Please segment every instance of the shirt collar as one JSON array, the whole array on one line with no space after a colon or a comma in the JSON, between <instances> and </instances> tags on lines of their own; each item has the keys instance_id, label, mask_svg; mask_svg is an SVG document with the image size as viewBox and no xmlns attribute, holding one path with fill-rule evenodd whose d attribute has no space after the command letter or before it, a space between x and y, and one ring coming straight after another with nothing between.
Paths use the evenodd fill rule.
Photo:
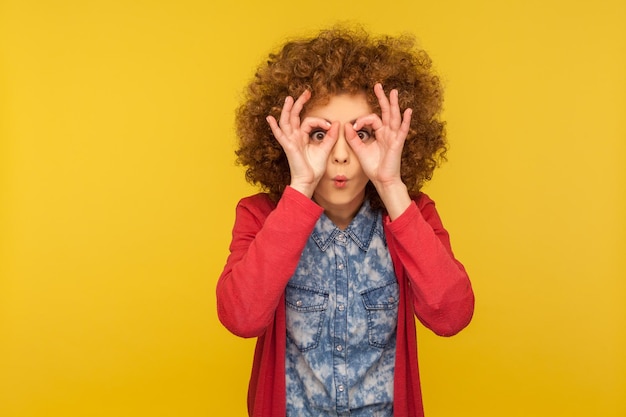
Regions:
<instances>
[{"instance_id":1,"label":"shirt collar","mask_svg":"<svg viewBox=\"0 0 626 417\"><path fill-rule=\"evenodd\" d=\"M325 251L337 237L342 234L354 241L361 250L367 251L368 247L377 228L380 228L379 233L382 235L381 211L371 209L369 202L366 200L361 207L348 227L343 231L336 227L332 221L323 213L316 224L311 236L320 249L320 250Z\"/></svg>"}]
</instances>

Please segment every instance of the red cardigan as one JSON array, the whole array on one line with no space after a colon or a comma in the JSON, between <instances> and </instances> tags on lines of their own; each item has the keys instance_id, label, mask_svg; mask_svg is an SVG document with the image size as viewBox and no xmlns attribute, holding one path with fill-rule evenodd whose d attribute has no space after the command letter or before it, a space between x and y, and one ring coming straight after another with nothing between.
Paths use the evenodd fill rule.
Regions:
<instances>
[{"instance_id":1,"label":"red cardigan","mask_svg":"<svg viewBox=\"0 0 626 417\"><path fill-rule=\"evenodd\" d=\"M264 194L258 194L241 200L238 204L229 257L217 285L217 301L218 315L223 325L236 335L243 337L258 337L248 393L248 415L255 417L269 417L286 416L285 362L286 332L284 290L295 270L307 241L323 209L307 197L288 186L277 205ZM455 259L450 246L448 233L443 227L432 200L424 194L420 194L406 211L392 223L386 214L383 218L386 237L400 289L394 386L394 415L404 417L423 417L423 410L418 368L415 324L414 316L435 333L442 336L454 335L468 325L473 314L474 296L469 279L462 264Z\"/></svg>"}]
</instances>

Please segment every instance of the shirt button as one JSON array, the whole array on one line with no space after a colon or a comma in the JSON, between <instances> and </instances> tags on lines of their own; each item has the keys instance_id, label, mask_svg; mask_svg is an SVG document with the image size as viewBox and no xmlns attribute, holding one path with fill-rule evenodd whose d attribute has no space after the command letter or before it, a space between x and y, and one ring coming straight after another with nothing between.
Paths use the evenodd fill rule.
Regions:
<instances>
[{"instance_id":1,"label":"shirt button","mask_svg":"<svg viewBox=\"0 0 626 417\"><path fill-rule=\"evenodd\" d=\"M394 297L390 297L389 296L388 301L391 303L395 302L395 298Z\"/></svg>"},{"instance_id":2,"label":"shirt button","mask_svg":"<svg viewBox=\"0 0 626 417\"><path fill-rule=\"evenodd\" d=\"M343 270L344 266L344 264L339 264L338 267L339 270Z\"/></svg>"},{"instance_id":3,"label":"shirt button","mask_svg":"<svg viewBox=\"0 0 626 417\"><path fill-rule=\"evenodd\" d=\"M296 305L297 307L301 307L303 303L301 300L297 300L299 301L296 301Z\"/></svg>"},{"instance_id":4,"label":"shirt button","mask_svg":"<svg viewBox=\"0 0 626 417\"><path fill-rule=\"evenodd\" d=\"M338 391L343 392L344 390L344 386L342 385L340 385L336 388L338 388Z\"/></svg>"},{"instance_id":5,"label":"shirt button","mask_svg":"<svg viewBox=\"0 0 626 417\"><path fill-rule=\"evenodd\" d=\"M337 240L341 242L344 242L346 238L344 234L342 233L341 233L337 235Z\"/></svg>"},{"instance_id":6,"label":"shirt button","mask_svg":"<svg viewBox=\"0 0 626 417\"><path fill-rule=\"evenodd\" d=\"M343 350L343 346L341 345L337 345L336 350L340 352Z\"/></svg>"},{"instance_id":7,"label":"shirt button","mask_svg":"<svg viewBox=\"0 0 626 417\"><path fill-rule=\"evenodd\" d=\"M345 309L345 305L341 304L339 305L338 306L338 310L340 311L344 311Z\"/></svg>"}]
</instances>

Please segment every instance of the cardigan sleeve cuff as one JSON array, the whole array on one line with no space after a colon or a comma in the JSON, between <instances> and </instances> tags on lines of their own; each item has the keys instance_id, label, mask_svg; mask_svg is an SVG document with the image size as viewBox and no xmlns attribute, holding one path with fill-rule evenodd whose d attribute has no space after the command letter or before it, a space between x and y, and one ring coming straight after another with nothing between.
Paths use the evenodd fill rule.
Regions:
<instances>
[{"instance_id":1,"label":"cardigan sleeve cuff","mask_svg":"<svg viewBox=\"0 0 626 417\"><path fill-rule=\"evenodd\" d=\"M385 221L386 225L389 230L394 233L402 230L411 224L415 222L416 218L422 217L421 213L415 201L411 201L411 203L407 209L398 217L392 221L387 215Z\"/></svg>"}]
</instances>

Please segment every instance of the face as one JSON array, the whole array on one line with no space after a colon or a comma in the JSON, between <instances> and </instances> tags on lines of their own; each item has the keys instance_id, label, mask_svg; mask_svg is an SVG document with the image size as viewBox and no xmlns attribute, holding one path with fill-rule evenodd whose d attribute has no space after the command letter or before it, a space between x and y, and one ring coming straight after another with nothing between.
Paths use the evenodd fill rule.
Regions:
<instances>
[{"instance_id":1,"label":"face","mask_svg":"<svg viewBox=\"0 0 626 417\"><path fill-rule=\"evenodd\" d=\"M325 173L318 185L313 195L314 200L325 209L343 217L353 215L357 212L364 200L365 194L365 187L369 180L363 171L359 161L346 140L344 126L348 123L352 124L360 117L370 114L372 110L367 102L365 95L353 95L344 94L332 96L327 104L315 105L306 111L305 116L318 117L328 121L340 123L339 137L330 154ZM371 134L366 131L358 133L366 138Z\"/></svg>"}]
</instances>

